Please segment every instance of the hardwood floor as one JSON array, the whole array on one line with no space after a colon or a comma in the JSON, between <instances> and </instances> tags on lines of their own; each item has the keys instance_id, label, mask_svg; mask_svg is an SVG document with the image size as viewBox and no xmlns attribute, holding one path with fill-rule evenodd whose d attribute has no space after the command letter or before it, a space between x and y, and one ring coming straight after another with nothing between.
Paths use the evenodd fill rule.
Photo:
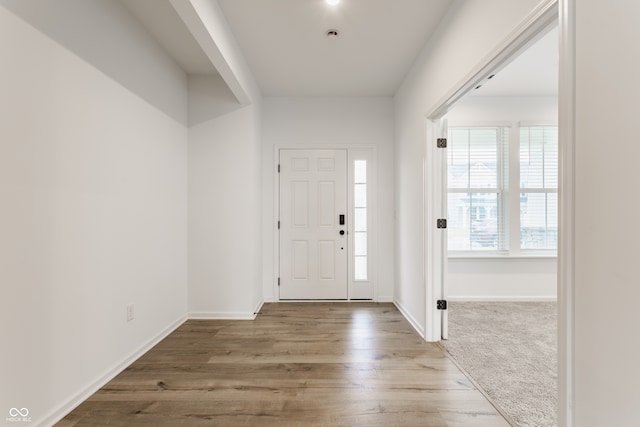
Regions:
<instances>
[{"instance_id":1,"label":"hardwood floor","mask_svg":"<svg viewBox=\"0 0 640 427\"><path fill-rule=\"evenodd\" d=\"M274 303L265 305L255 321L214 321L190 320L130 366L61 421L57 426L212 426L459 426L509 427L509 425L456 367L437 345L424 342L392 304L354 303Z\"/></svg>"}]
</instances>

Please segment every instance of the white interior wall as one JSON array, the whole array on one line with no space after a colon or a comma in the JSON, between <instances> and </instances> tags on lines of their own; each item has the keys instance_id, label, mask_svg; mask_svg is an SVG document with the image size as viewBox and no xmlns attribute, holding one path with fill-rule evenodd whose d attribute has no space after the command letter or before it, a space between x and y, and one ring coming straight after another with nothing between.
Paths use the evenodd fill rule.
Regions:
<instances>
[{"instance_id":1,"label":"white interior wall","mask_svg":"<svg viewBox=\"0 0 640 427\"><path fill-rule=\"evenodd\" d=\"M640 132L637 108L640 90L637 84L640 66L637 44L640 34L637 18L640 14L640 3L579 1L576 10L576 124L575 190L575 278L575 346L574 350L575 376L575 426L616 426L629 427L637 425L637 408L640 397L638 382L640 375L640 343L637 330L640 320L640 280L638 274L638 243L640 239L640 228L635 224L640 210L637 187L640 180L640 145L637 138Z\"/></svg>"},{"instance_id":2,"label":"white interior wall","mask_svg":"<svg viewBox=\"0 0 640 427\"><path fill-rule=\"evenodd\" d=\"M187 278L187 181L186 76L130 18L118 2L95 0L91 2L76 1L85 14L59 14L59 2L3 2L0 6L0 50L3 60L0 77L0 292L3 305L0 315L2 350L0 368L0 411L5 417L11 407L26 407L34 425L50 425L185 318ZM102 61L89 61L48 33L58 34L73 31L89 45L98 37L113 44L92 54ZM95 68L103 61L131 68L131 57L135 57L136 72L148 75L143 87L131 88L142 81L130 80L125 84L117 77L119 70ZM135 320L126 322L126 305L135 304ZM160 92L155 99L143 97L149 87ZM20 18L3 6L14 6Z\"/></svg>"},{"instance_id":3,"label":"white interior wall","mask_svg":"<svg viewBox=\"0 0 640 427\"><path fill-rule=\"evenodd\" d=\"M425 270L423 209L424 195L423 165L425 160L426 116L455 87L501 42L511 33L537 4L539 0L526 0L515 2L507 0L486 0L481 2L472 0L458 0L453 3L432 39L426 45L405 78L395 97L395 256L395 281L394 300L419 332L425 329Z\"/></svg>"},{"instance_id":4,"label":"white interior wall","mask_svg":"<svg viewBox=\"0 0 640 427\"><path fill-rule=\"evenodd\" d=\"M190 78L190 116L194 122L189 131L189 317L197 318L251 319L263 300L261 283L262 247L261 219L262 215L261 148L260 143L261 109L259 97L251 105L242 106L233 99L233 95L220 76L207 77L201 76Z\"/></svg>"},{"instance_id":5,"label":"white interior wall","mask_svg":"<svg viewBox=\"0 0 640 427\"><path fill-rule=\"evenodd\" d=\"M262 224L263 236L263 290L266 301L276 301L277 255L274 238L277 220L274 209L274 179L276 159L275 147L323 147L374 146L377 152L377 198L376 229L378 245L377 264L378 301L391 301L393 293L393 193L393 104L391 98L265 98L263 112L262 196L264 211Z\"/></svg>"},{"instance_id":6,"label":"white interior wall","mask_svg":"<svg viewBox=\"0 0 640 427\"><path fill-rule=\"evenodd\" d=\"M557 298L557 274L555 257L505 257L500 255L491 258L450 257L448 267L448 300L548 300ZM558 100L554 97L497 97L467 96L444 117L449 120L449 126L462 125L497 125L510 126L516 131L519 122L523 121L532 124L557 124ZM500 79L499 73L494 79ZM518 138L516 133L511 137Z\"/></svg>"}]
</instances>

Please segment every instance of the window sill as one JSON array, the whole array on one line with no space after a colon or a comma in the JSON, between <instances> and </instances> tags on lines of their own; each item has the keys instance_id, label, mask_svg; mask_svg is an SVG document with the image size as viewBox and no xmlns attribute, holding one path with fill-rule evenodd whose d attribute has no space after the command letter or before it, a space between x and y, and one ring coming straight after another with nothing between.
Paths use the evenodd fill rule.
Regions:
<instances>
[{"instance_id":1,"label":"window sill","mask_svg":"<svg viewBox=\"0 0 640 427\"><path fill-rule=\"evenodd\" d=\"M448 260L542 260L546 259L553 260L557 259L557 252L548 252L532 251L515 255L513 254L497 252L477 253L464 252L454 253L448 253Z\"/></svg>"}]
</instances>

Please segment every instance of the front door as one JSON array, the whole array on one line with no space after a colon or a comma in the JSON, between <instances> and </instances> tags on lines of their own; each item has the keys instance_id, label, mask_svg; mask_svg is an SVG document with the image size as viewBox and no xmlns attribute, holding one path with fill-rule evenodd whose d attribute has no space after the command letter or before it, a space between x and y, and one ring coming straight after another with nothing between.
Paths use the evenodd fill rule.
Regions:
<instances>
[{"instance_id":1,"label":"front door","mask_svg":"<svg viewBox=\"0 0 640 427\"><path fill-rule=\"evenodd\" d=\"M293 299L347 299L348 292L347 267L348 262L347 209L347 150L296 150L282 149L280 155L280 300Z\"/></svg>"}]
</instances>

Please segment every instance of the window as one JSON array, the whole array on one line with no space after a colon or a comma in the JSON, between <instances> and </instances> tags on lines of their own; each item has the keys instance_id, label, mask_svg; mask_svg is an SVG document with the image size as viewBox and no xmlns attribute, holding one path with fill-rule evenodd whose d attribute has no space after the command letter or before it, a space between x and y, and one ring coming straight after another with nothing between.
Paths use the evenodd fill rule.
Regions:
<instances>
[{"instance_id":1,"label":"window","mask_svg":"<svg viewBox=\"0 0 640 427\"><path fill-rule=\"evenodd\" d=\"M354 163L354 256L354 281L364 281L368 280L367 255L367 160L355 160Z\"/></svg>"},{"instance_id":2,"label":"window","mask_svg":"<svg viewBox=\"0 0 640 427\"><path fill-rule=\"evenodd\" d=\"M557 246L558 186L558 140L556 127L549 127L537 126L520 128L520 247L524 250L532 249L539 250L555 250Z\"/></svg>"},{"instance_id":3,"label":"window","mask_svg":"<svg viewBox=\"0 0 640 427\"><path fill-rule=\"evenodd\" d=\"M509 130L505 127L468 127L464 128L452 128L449 133L448 156L448 242L449 250L476 251L501 251L507 249L507 243L505 221L505 185L508 172L508 140Z\"/></svg>"},{"instance_id":4,"label":"window","mask_svg":"<svg viewBox=\"0 0 640 427\"><path fill-rule=\"evenodd\" d=\"M449 129L447 154L448 184L447 218L448 222L448 246L450 252L493 253L514 255L544 251L555 251L557 246L558 171L558 153L557 126L523 126L511 132L508 126L476 126L472 127L453 127Z\"/></svg>"}]
</instances>

